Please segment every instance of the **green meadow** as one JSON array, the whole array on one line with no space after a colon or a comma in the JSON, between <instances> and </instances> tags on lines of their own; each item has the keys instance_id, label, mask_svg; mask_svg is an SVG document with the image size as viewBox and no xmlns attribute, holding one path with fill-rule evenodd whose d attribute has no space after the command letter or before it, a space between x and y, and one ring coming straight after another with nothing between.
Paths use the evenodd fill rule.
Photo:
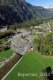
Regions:
<instances>
[{"instance_id":1,"label":"green meadow","mask_svg":"<svg viewBox=\"0 0 53 80\"><path fill-rule=\"evenodd\" d=\"M11 49L4 51L0 52L0 62L3 61L8 58L13 54L14 50L12 49Z\"/></svg>"},{"instance_id":2,"label":"green meadow","mask_svg":"<svg viewBox=\"0 0 53 80\"><path fill-rule=\"evenodd\" d=\"M53 67L53 57L52 56L48 56L42 55L40 53L33 51L28 51L30 52L26 52L26 54L22 59L19 64L15 67L11 73L7 76L5 80L44 80L44 78L45 77L41 76L41 73L44 71L42 70L49 66L51 66L52 69ZM29 74L32 73L32 75L27 76L26 75L27 74ZM22 76L18 76L18 73L22 74L20 75ZM34 77L33 75L34 73L35 75ZM24 75L25 73L25 76ZM36 76L36 74L37 74L37 75Z\"/></svg>"}]
</instances>

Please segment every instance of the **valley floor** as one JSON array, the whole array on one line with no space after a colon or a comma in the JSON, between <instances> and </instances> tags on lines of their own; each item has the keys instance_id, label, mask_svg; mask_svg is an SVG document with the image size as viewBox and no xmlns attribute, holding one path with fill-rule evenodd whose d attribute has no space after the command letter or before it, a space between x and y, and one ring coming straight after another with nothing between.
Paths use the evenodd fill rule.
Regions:
<instances>
[{"instance_id":1,"label":"valley floor","mask_svg":"<svg viewBox=\"0 0 53 80\"><path fill-rule=\"evenodd\" d=\"M33 49L34 45L33 47L33 41L36 37L37 39L37 36L41 35L39 36L43 35L48 32L51 32L51 28L49 27L51 27L49 23L47 23L44 25L45 24L38 26L33 26L35 27L31 30L33 31L28 31L24 29L17 29L16 35L9 39L8 41L12 42L11 43L11 48L15 49L15 54L20 54L24 57L23 58L21 61L12 71L5 79L6 80L22 80L20 79L25 80L44 80L45 77L43 77L42 72L44 71L42 70L49 66L51 66L52 70L53 68L53 57L51 56L46 56L42 55L38 52L34 50ZM11 57L11 51L7 56L7 58L9 54Z\"/></svg>"}]
</instances>

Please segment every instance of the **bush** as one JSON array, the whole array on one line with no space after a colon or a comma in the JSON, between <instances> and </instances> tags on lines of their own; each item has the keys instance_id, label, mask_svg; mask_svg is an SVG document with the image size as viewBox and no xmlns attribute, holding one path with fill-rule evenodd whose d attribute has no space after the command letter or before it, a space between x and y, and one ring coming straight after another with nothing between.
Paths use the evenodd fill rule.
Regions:
<instances>
[{"instance_id":1,"label":"bush","mask_svg":"<svg viewBox=\"0 0 53 80\"><path fill-rule=\"evenodd\" d=\"M47 35L40 37L42 36L38 37L35 41L35 45L36 49L37 50L43 54L48 55L53 55L53 32L49 33L45 34Z\"/></svg>"},{"instance_id":2,"label":"bush","mask_svg":"<svg viewBox=\"0 0 53 80\"><path fill-rule=\"evenodd\" d=\"M12 47L8 46L5 46L4 49L5 51L10 49Z\"/></svg>"},{"instance_id":3,"label":"bush","mask_svg":"<svg viewBox=\"0 0 53 80\"><path fill-rule=\"evenodd\" d=\"M7 30L9 31L1 32L0 33L0 39L10 36L15 34L16 33L12 30Z\"/></svg>"}]
</instances>

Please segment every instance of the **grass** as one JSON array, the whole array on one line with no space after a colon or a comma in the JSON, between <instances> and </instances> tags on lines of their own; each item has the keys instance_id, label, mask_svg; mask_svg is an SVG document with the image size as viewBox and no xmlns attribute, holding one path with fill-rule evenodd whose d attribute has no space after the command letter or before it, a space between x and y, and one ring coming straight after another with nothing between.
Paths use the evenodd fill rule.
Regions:
<instances>
[{"instance_id":1,"label":"grass","mask_svg":"<svg viewBox=\"0 0 53 80\"><path fill-rule=\"evenodd\" d=\"M0 52L0 62L6 59L7 58L8 58L13 54L14 50L12 49L8 49L10 50Z\"/></svg>"},{"instance_id":2,"label":"grass","mask_svg":"<svg viewBox=\"0 0 53 80\"><path fill-rule=\"evenodd\" d=\"M32 42L36 37L37 39L37 34L32 34Z\"/></svg>"},{"instance_id":3,"label":"grass","mask_svg":"<svg viewBox=\"0 0 53 80\"><path fill-rule=\"evenodd\" d=\"M3 44L7 42L9 40L5 38L1 39L0 40Z\"/></svg>"},{"instance_id":4,"label":"grass","mask_svg":"<svg viewBox=\"0 0 53 80\"><path fill-rule=\"evenodd\" d=\"M52 69L53 67L53 57L52 56L48 56L47 58L47 56L43 56L43 55L36 53L38 52L32 51L31 52L27 52L26 54L21 61L14 69L7 77L5 80L44 80L42 76L41 78L39 75L41 74L39 73L43 71L42 70L46 68L47 66L51 66ZM38 76L36 78L36 76L31 76L25 77L27 76L22 77L18 76L18 73L27 73L25 74L31 73L35 73L36 74L37 72Z\"/></svg>"},{"instance_id":5,"label":"grass","mask_svg":"<svg viewBox=\"0 0 53 80\"><path fill-rule=\"evenodd\" d=\"M53 19L49 21L49 22L51 26L52 32L53 30Z\"/></svg>"}]
</instances>

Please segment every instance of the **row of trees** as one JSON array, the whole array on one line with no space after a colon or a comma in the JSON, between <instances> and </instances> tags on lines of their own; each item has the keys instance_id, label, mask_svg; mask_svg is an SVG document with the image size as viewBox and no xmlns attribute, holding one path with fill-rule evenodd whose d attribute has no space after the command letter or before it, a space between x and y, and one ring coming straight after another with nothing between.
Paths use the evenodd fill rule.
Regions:
<instances>
[{"instance_id":1,"label":"row of trees","mask_svg":"<svg viewBox=\"0 0 53 80\"><path fill-rule=\"evenodd\" d=\"M36 24L36 26L43 23L44 20L29 20L31 21L27 21L19 24L15 24L8 26L7 25L7 29L12 29L16 30L18 28L30 28L31 26L35 26Z\"/></svg>"},{"instance_id":2,"label":"row of trees","mask_svg":"<svg viewBox=\"0 0 53 80\"><path fill-rule=\"evenodd\" d=\"M8 37L15 34L16 33L12 30L8 30L4 32L0 32L0 39L7 37Z\"/></svg>"}]
</instances>

